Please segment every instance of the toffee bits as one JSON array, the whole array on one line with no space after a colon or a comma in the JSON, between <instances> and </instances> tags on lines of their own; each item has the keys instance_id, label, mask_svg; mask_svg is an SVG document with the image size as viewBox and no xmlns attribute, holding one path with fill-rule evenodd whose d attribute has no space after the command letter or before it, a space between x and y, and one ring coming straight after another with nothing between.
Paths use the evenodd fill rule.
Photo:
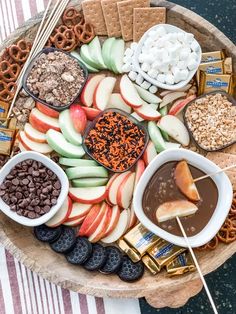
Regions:
<instances>
[{"instance_id":1,"label":"toffee bits","mask_svg":"<svg viewBox=\"0 0 236 314\"><path fill-rule=\"evenodd\" d=\"M93 158L107 168L113 171L124 171L130 168L135 163L142 153L145 146L145 132L125 116L122 115L116 112L105 112L97 121L94 127L89 132L84 142Z\"/></svg>"},{"instance_id":2,"label":"toffee bits","mask_svg":"<svg viewBox=\"0 0 236 314\"><path fill-rule=\"evenodd\" d=\"M2 184L0 186L0 196L5 203L9 206L11 210L22 216L32 219L38 218L49 212L52 206L57 205L57 200L61 190L61 184L56 174L46 167L40 162L34 160L28 159L16 165L6 177Z\"/></svg>"}]
</instances>

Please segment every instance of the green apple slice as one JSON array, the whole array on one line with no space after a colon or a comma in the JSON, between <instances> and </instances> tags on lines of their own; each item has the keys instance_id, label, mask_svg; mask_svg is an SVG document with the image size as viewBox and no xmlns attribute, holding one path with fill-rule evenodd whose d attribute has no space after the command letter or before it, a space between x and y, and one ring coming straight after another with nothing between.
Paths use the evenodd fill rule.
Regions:
<instances>
[{"instance_id":1,"label":"green apple slice","mask_svg":"<svg viewBox=\"0 0 236 314\"><path fill-rule=\"evenodd\" d=\"M102 53L103 59L108 69L112 71L111 62L111 51L113 43L117 40L113 37L110 38L106 39L104 43L103 44L102 49Z\"/></svg>"},{"instance_id":2,"label":"green apple slice","mask_svg":"<svg viewBox=\"0 0 236 314\"><path fill-rule=\"evenodd\" d=\"M165 150L166 148L165 142L163 138L159 129L155 123L156 122L150 121L148 123L148 130L151 141L153 142L157 152L161 152Z\"/></svg>"},{"instance_id":3,"label":"green apple slice","mask_svg":"<svg viewBox=\"0 0 236 314\"><path fill-rule=\"evenodd\" d=\"M123 61L125 49L125 43L123 39L117 39L113 44L111 50L111 58L110 56L111 66L112 70L116 73L122 73L123 71L122 72Z\"/></svg>"},{"instance_id":4,"label":"green apple slice","mask_svg":"<svg viewBox=\"0 0 236 314\"><path fill-rule=\"evenodd\" d=\"M164 116L167 115L168 111L168 109L167 105L161 108L160 109L159 111L163 117Z\"/></svg>"},{"instance_id":5,"label":"green apple slice","mask_svg":"<svg viewBox=\"0 0 236 314\"><path fill-rule=\"evenodd\" d=\"M104 167L100 166L97 166L93 167L77 167L69 168L65 170L66 173L68 178L71 179L83 178L96 177L107 178L108 176L108 172Z\"/></svg>"},{"instance_id":6,"label":"green apple slice","mask_svg":"<svg viewBox=\"0 0 236 314\"><path fill-rule=\"evenodd\" d=\"M86 63L81 57L79 53L75 51L72 51L70 54L73 56L85 66L90 73L94 73L99 72L99 70Z\"/></svg>"},{"instance_id":7,"label":"green apple slice","mask_svg":"<svg viewBox=\"0 0 236 314\"><path fill-rule=\"evenodd\" d=\"M161 103L162 101L159 97L153 94L139 86L135 84L134 85L140 97L144 100L150 104L150 103L155 104Z\"/></svg>"},{"instance_id":8,"label":"green apple slice","mask_svg":"<svg viewBox=\"0 0 236 314\"><path fill-rule=\"evenodd\" d=\"M102 55L102 51L100 42L98 36L97 36L88 44L90 55L94 62L96 63L98 68L101 69L105 69L107 68L104 62Z\"/></svg>"},{"instance_id":9,"label":"green apple slice","mask_svg":"<svg viewBox=\"0 0 236 314\"><path fill-rule=\"evenodd\" d=\"M99 65L94 61L90 53L90 50L88 45L84 44L85 45L82 45L80 49L80 53L82 60L92 67L99 69L100 69Z\"/></svg>"},{"instance_id":10,"label":"green apple slice","mask_svg":"<svg viewBox=\"0 0 236 314\"><path fill-rule=\"evenodd\" d=\"M98 166L98 164L97 162L93 160L81 159L75 159L65 158L61 157L59 160L59 163L62 165L70 167L83 167L90 166L88 167Z\"/></svg>"},{"instance_id":11,"label":"green apple slice","mask_svg":"<svg viewBox=\"0 0 236 314\"><path fill-rule=\"evenodd\" d=\"M108 178L79 178L81 179L76 179L72 180L72 183L73 187L94 187L106 185L108 181Z\"/></svg>"},{"instance_id":12,"label":"green apple slice","mask_svg":"<svg viewBox=\"0 0 236 314\"><path fill-rule=\"evenodd\" d=\"M48 143L59 155L70 158L80 158L84 156L85 152L82 146L77 146L67 142L62 133L59 132L52 129L49 129L46 134L46 138Z\"/></svg>"},{"instance_id":13,"label":"green apple slice","mask_svg":"<svg viewBox=\"0 0 236 314\"><path fill-rule=\"evenodd\" d=\"M59 125L64 136L66 140L75 145L81 145L82 143L82 137L75 129L73 125L73 123L70 117L70 113L69 110L65 110L59 114Z\"/></svg>"}]
</instances>

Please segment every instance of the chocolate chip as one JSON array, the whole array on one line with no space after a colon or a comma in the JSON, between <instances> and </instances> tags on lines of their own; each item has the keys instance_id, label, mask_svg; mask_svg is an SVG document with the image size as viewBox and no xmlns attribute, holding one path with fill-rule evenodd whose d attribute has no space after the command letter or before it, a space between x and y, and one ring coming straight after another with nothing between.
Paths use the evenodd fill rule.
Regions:
<instances>
[{"instance_id":1,"label":"chocolate chip","mask_svg":"<svg viewBox=\"0 0 236 314\"><path fill-rule=\"evenodd\" d=\"M24 185L28 185L29 184L29 180L26 178L22 180L22 181Z\"/></svg>"},{"instance_id":2,"label":"chocolate chip","mask_svg":"<svg viewBox=\"0 0 236 314\"><path fill-rule=\"evenodd\" d=\"M6 191L4 190L0 190L0 196L1 196L5 195Z\"/></svg>"},{"instance_id":3,"label":"chocolate chip","mask_svg":"<svg viewBox=\"0 0 236 314\"><path fill-rule=\"evenodd\" d=\"M51 204L53 204L53 205L57 204L57 199L53 198L52 200L51 198Z\"/></svg>"},{"instance_id":4,"label":"chocolate chip","mask_svg":"<svg viewBox=\"0 0 236 314\"><path fill-rule=\"evenodd\" d=\"M55 182L57 183L54 184L54 186L56 189L60 189L61 188L61 184L59 180Z\"/></svg>"},{"instance_id":5,"label":"chocolate chip","mask_svg":"<svg viewBox=\"0 0 236 314\"><path fill-rule=\"evenodd\" d=\"M12 181L12 184L16 186L19 185L20 181L16 178L15 177Z\"/></svg>"}]
</instances>

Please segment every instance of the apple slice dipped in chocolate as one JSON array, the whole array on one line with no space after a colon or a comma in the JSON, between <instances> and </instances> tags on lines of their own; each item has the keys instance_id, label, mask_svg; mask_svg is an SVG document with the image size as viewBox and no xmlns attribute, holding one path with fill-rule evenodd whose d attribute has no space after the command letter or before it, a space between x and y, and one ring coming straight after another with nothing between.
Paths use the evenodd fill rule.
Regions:
<instances>
[{"instance_id":1,"label":"apple slice dipped in chocolate","mask_svg":"<svg viewBox=\"0 0 236 314\"><path fill-rule=\"evenodd\" d=\"M198 207L193 203L189 201L185 200L177 200L175 201L165 202L158 207L156 213L156 217L159 223L179 217L189 216L195 214L198 209Z\"/></svg>"},{"instance_id":2,"label":"apple slice dipped in chocolate","mask_svg":"<svg viewBox=\"0 0 236 314\"><path fill-rule=\"evenodd\" d=\"M200 196L199 194L190 170L186 161L184 160L183 160L179 162L178 163L175 169L174 175L176 184L179 189L188 199L192 201L196 201L196 202L200 200Z\"/></svg>"}]
</instances>

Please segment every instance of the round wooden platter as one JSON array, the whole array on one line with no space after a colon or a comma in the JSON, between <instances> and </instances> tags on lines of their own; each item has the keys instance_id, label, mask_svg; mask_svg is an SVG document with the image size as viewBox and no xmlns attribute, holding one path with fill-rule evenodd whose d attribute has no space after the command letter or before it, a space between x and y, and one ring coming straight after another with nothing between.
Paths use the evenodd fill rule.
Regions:
<instances>
[{"instance_id":1,"label":"round wooden platter","mask_svg":"<svg viewBox=\"0 0 236 314\"><path fill-rule=\"evenodd\" d=\"M130 284L123 282L116 276L106 276L97 272L93 273L84 270L80 267L73 266L68 264L64 257L53 252L48 245L45 245L34 238L32 229L24 227L7 218L4 214L0 213L0 241L6 248L11 253L26 266L48 280L63 287L80 293L103 297L128 298L136 298L145 297L148 303L155 307L160 308L168 306L174 308L182 306L187 302L189 298L199 293L202 288L197 272L174 278L167 278L165 270L154 277L146 271L144 276L140 281ZM236 47L227 37L211 24L196 14L182 7L166 1L161 1L155 0L150 2L154 6L158 5L167 7L167 22L193 33L202 46L203 51L211 51L225 49L234 60L234 64L236 67ZM221 244L215 251L201 252L196 252L204 274L208 274L216 269L232 256L236 251L236 242L229 245L225 245ZM33 39L35 35L37 26L41 22L42 15L41 13L27 22L13 33L0 47L0 51L20 38L24 38ZM79 8L81 1L73 0L70 4Z\"/></svg>"}]
</instances>

